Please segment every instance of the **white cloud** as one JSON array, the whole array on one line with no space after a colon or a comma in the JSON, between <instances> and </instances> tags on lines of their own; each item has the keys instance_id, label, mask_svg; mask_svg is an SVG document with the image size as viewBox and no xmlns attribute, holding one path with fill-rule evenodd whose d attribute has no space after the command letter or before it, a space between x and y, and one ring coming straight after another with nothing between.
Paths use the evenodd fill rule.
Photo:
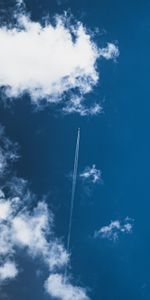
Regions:
<instances>
[{"instance_id":1,"label":"white cloud","mask_svg":"<svg viewBox=\"0 0 150 300\"><path fill-rule=\"evenodd\" d=\"M10 227L6 224L1 222L0 225L0 257L5 258L10 257L8 256L13 255L14 252L13 247L14 246L11 238L11 232Z\"/></svg>"},{"instance_id":2,"label":"white cloud","mask_svg":"<svg viewBox=\"0 0 150 300\"><path fill-rule=\"evenodd\" d=\"M27 247L29 254L33 257L41 256L49 267L51 271L52 270L63 267L68 261L68 255L63 246L60 242L52 238L52 231L53 221L52 217L48 211L47 204L43 202L39 202L37 206L34 209L32 213L28 211L23 211L13 218L12 223L12 230L13 242L17 245L21 247ZM50 242L46 239L49 237Z\"/></svg>"},{"instance_id":3,"label":"white cloud","mask_svg":"<svg viewBox=\"0 0 150 300\"><path fill-rule=\"evenodd\" d=\"M48 225L48 216L47 207L45 203L38 203L38 205L34 210L33 214L30 213L26 211L20 213L12 219L12 225L14 234L14 238L16 242L24 246L26 246L37 249L42 249L45 244L45 239L43 235Z\"/></svg>"},{"instance_id":4,"label":"white cloud","mask_svg":"<svg viewBox=\"0 0 150 300\"><path fill-rule=\"evenodd\" d=\"M103 57L108 60L111 59L117 59L115 58L119 56L119 51L117 47L113 43L109 43L108 42L107 47L100 49L99 50L99 55Z\"/></svg>"},{"instance_id":5,"label":"white cloud","mask_svg":"<svg viewBox=\"0 0 150 300\"><path fill-rule=\"evenodd\" d=\"M85 289L82 288L77 286L73 286L63 275L59 274L51 274L45 283L45 287L47 291L50 295L51 297L63 300L87 300L89 299L86 293Z\"/></svg>"},{"instance_id":6,"label":"white cloud","mask_svg":"<svg viewBox=\"0 0 150 300\"><path fill-rule=\"evenodd\" d=\"M96 103L90 107L85 106L84 101L84 99L80 97L75 97L77 96L71 98L71 99L62 110L66 113L78 113L82 116L90 116L99 114L102 110L102 107L98 104Z\"/></svg>"},{"instance_id":7,"label":"white cloud","mask_svg":"<svg viewBox=\"0 0 150 300\"><path fill-rule=\"evenodd\" d=\"M109 42L106 48L99 49L93 41L90 35L80 21L73 25L66 14L55 18L55 24L47 21L44 26L37 22L33 22L23 9L21 13L16 14L17 24L9 26L2 26L0 29L0 86L5 87L5 91L8 97L16 97L20 96L25 92L29 93L33 102L39 104L40 99L46 99L47 102L60 102L63 98L64 93L74 90L76 95L80 97L91 91L98 81L99 75L96 68L96 62L99 57L103 57L107 59L115 59L119 54L118 47ZM100 113L100 106L97 104L91 107L91 109L84 107L82 103L77 103L72 99L65 109L66 112L77 112L83 115ZM22 0L19 5L21 7Z\"/></svg>"},{"instance_id":8,"label":"white cloud","mask_svg":"<svg viewBox=\"0 0 150 300\"><path fill-rule=\"evenodd\" d=\"M64 282L64 269L69 262L69 253L67 253L61 240L56 237L54 231L54 220L53 215L49 210L47 204L43 201L39 201L34 208L31 201L35 199L31 192L27 188L27 182L24 180L13 176L10 170L9 177L12 176L11 180L8 182L6 181L0 189L0 279L1 283L6 280L15 278L19 272L16 265L16 258L20 249L29 255L38 262L38 259L42 260L49 270L50 274L45 284L45 287L51 296L56 296L62 300L72 299L75 300L87 300L86 291L82 288L75 286L68 281L68 279ZM7 139L5 138L4 133L0 136L1 144L0 153L2 153L4 158L7 162L7 168L9 168L11 159L7 161L6 158L11 156L11 147L13 156L14 150L13 144ZM5 169L3 169L2 177L5 182ZM56 285L57 289L54 293L53 285ZM58 275L52 273L58 272L58 271L63 273Z\"/></svg>"},{"instance_id":9,"label":"white cloud","mask_svg":"<svg viewBox=\"0 0 150 300\"><path fill-rule=\"evenodd\" d=\"M54 235L53 228L54 222L52 213L49 211L46 203L41 201L36 204L38 205L31 210L30 206L33 196L27 188L27 182L10 174L12 178L9 182L5 181L5 169L10 169L10 162L18 157L14 149L16 150L16 146L7 139L4 134L4 130L0 126L0 140L1 144L0 151L0 155L5 163L1 169L1 176L4 181L3 185L0 191L0 259L3 257L6 261L10 256L14 258L18 247L19 248L26 249L33 258L41 257L50 270L55 270L55 268L61 268L68 263L69 256L63 245ZM5 188L6 187L8 196L6 196L2 188Z\"/></svg>"},{"instance_id":10,"label":"white cloud","mask_svg":"<svg viewBox=\"0 0 150 300\"><path fill-rule=\"evenodd\" d=\"M0 219L5 220L7 219L11 212L11 206L9 201L5 202L5 201L4 199L0 199Z\"/></svg>"},{"instance_id":11,"label":"white cloud","mask_svg":"<svg viewBox=\"0 0 150 300\"><path fill-rule=\"evenodd\" d=\"M112 221L111 221L109 225L102 227L100 230L96 231L94 236L97 237L105 238L114 241L118 239L120 234L123 233L124 233L128 234L132 232L133 226L133 220L127 217L122 222L118 220Z\"/></svg>"},{"instance_id":12,"label":"white cloud","mask_svg":"<svg viewBox=\"0 0 150 300\"><path fill-rule=\"evenodd\" d=\"M57 17L56 26L49 24L43 27L38 23L32 22L28 17L21 15L19 21L23 28L22 30L15 28L7 29L3 26L0 30L0 42L1 46L0 55L0 86L7 86L10 88L9 92L10 96L16 97L25 91L28 91L34 100L45 97L52 101L54 100L48 97L58 97L62 95L64 91L67 91L72 88L77 88L81 91L88 92L97 81L98 75L95 69L95 63L98 56L98 51L82 25L78 24L76 28L66 28L64 18ZM72 38L72 33L74 33L76 39L74 42Z\"/></svg>"},{"instance_id":13,"label":"white cloud","mask_svg":"<svg viewBox=\"0 0 150 300\"><path fill-rule=\"evenodd\" d=\"M55 268L60 268L64 266L68 263L68 255L63 246L57 239L53 237L53 233L52 229L53 225L53 220L48 210L47 204L43 202L39 202L33 211L29 211L27 207L21 205L21 199L17 198L12 198L11 200L3 199L2 203L3 207L1 211L0 226L0 255L4 256L13 255L16 251L16 247L27 249L28 253L34 258L41 257L48 266L50 270L55 270Z\"/></svg>"},{"instance_id":14,"label":"white cloud","mask_svg":"<svg viewBox=\"0 0 150 300\"><path fill-rule=\"evenodd\" d=\"M2 174L3 173L5 168L6 168L6 162L5 158L1 152L0 153L0 174Z\"/></svg>"},{"instance_id":15,"label":"white cloud","mask_svg":"<svg viewBox=\"0 0 150 300\"><path fill-rule=\"evenodd\" d=\"M8 171L7 168L8 164L17 160L18 156L16 152L17 146L17 144L12 144L10 140L6 138L4 133L4 129L0 124L0 139L1 143L0 148L0 176L4 177L6 171Z\"/></svg>"},{"instance_id":16,"label":"white cloud","mask_svg":"<svg viewBox=\"0 0 150 300\"><path fill-rule=\"evenodd\" d=\"M96 183L100 181L101 179L101 171L97 169L96 170L96 165L94 164L93 163L92 167L86 167L84 171L81 174L80 172L80 177L84 179L84 180L88 180L94 182L92 183Z\"/></svg>"},{"instance_id":17,"label":"white cloud","mask_svg":"<svg viewBox=\"0 0 150 300\"><path fill-rule=\"evenodd\" d=\"M0 267L0 280L3 281L7 280L8 279L12 279L16 277L18 273L18 272L15 262L9 261L9 260L1 266Z\"/></svg>"}]
</instances>

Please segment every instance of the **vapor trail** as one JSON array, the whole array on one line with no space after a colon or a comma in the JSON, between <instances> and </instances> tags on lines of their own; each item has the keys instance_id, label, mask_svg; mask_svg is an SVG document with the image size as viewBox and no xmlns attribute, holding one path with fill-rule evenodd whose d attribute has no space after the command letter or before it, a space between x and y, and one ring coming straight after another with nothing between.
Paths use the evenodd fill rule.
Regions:
<instances>
[{"instance_id":1,"label":"vapor trail","mask_svg":"<svg viewBox=\"0 0 150 300\"><path fill-rule=\"evenodd\" d=\"M73 173L72 184L71 201L70 210L69 225L68 229L67 244L67 252L69 252L70 246L71 231L72 227L73 208L74 208L75 191L76 185L77 174L78 162L79 151L80 135L80 127L78 130L76 146L75 153L74 166ZM67 272L67 266L66 264L65 273L64 280L66 280Z\"/></svg>"},{"instance_id":2,"label":"vapor trail","mask_svg":"<svg viewBox=\"0 0 150 300\"><path fill-rule=\"evenodd\" d=\"M80 135L80 129L79 127L78 132L76 146L75 154L74 165L73 174L72 185L71 202L70 210L69 227L68 231L67 246L67 251L69 251L70 245L71 232L72 226L72 220L74 204L75 194L76 183L77 175L78 161L79 151Z\"/></svg>"}]
</instances>

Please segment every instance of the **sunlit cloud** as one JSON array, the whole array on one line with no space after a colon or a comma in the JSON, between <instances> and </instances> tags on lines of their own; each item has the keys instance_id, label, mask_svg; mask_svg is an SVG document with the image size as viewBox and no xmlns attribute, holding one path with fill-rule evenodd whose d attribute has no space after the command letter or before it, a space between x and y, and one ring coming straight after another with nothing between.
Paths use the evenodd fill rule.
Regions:
<instances>
[{"instance_id":1,"label":"sunlit cloud","mask_svg":"<svg viewBox=\"0 0 150 300\"><path fill-rule=\"evenodd\" d=\"M96 183L101 181L101 171L98 169L97 169L95 164L93 164L92 167L86 167L83 172L80 173L80 177L84 180L88 180L89 182L91 181L92 183Z\"/></svg>"},{"instance_id":2,"label":"sunlit cloud","mask_svg":"<svg viewBox=\"0 0 150 300\"><path fill-rule=\"evenodd\" d=\"M0 176L4 177L4 174L8 171L9 173L8 167L8 163L10 167L10 164L18 159L17 148L17 144L15 143L12 144L10 140L5 137L4 133L4 129L0 124L0 138L1 142L0 147Z\"/></svg>"},{"instance_id":3,"label":"sunlit cloud","mask_svg":"<svg viewBox=\"0 0 150 300\"><path fill-rule=\"evenodd\" d=\"M17 276L18 272L15 262L11 261L8 260L8 261L1 266L0 267L0 281L6 281L6 280L15 278Z\"/></svg>"},{"instance_id":4,"label":"sunlit cloud","mask_svg":"<svg viewBox=\"0 0 150 300\"><path fill-rule=\"evenodd\" d=\"M94 237L97 238L102 238L115 241L119 239L120 234L128 234L132 232L133 226L133 219L126 217L125 220L121 221L119 220L111 221L109 225L101 227L98 231L95 232Z\"/></svg>"},{"instance_id":5,"label":"sunlit cloud","mask_svg":"<svg viewBox=\"0 0 150 300\"><path fill-rule=\"evenodd\" d=\"M68 114L73 113L78 113L82 116L91 116L99 114L102 110L102 107L97 103L96 103L89 107L85 105L84 100L83 98L75 96L74 97L72 96L70 100L65 106L63 109L64 112Z\"/></svg>"},{"instance_id":6,"label":"sunlit cloud","mask_svg":"<svg viewBox=\"0 0 150 300\"><path fill-rule=\"evenodd\" d=\"M68 113L78 113L82 116L96 114L101 111L100 105L95 103L89 108L82 102L85 100L84 95L90 92L97 83L99 79L99 74L96 66L98 58L102 57L106 59L114 59L118 57L119 53L118 47L112 43L108 43L105 48L100 49L92 39L92 37L85 27L81 22L75 21L72 23L70 18L66 13L62 16L56 16L54 21L46 20L44 25L39 22L33 22L28 14L23 9L15 13L16 22L10 26L10 24L0 27L0 88L2 86L8 98L16 98L21 96L25 93L29 94L33 103L39 105L43 103L41 100L43 99L47 102L59 103L64 101L64 94L67 95L67 104L64 105L64 111ZM72 93L77 96L78 101L72 98ZM19 6L23 5L20 2Z\"/></svg>"},{"instance_id":7,"label":"sunlit cloud","mask_svg":"<svg viewBox=\"0 0 150 300\"><path fill-rule=\"evenodd\" d=\"M51 274L45 283L45 287L48 293L54 298L64 300L89 300L89 299L86 293L86 290L82 288L77 286L73 286L65 276L60 274Z\"/></svg>"},{"instance_id":8,"label":"sunlit cloud","mask_svg":"<svg viewBox=\"0 0 150 300\"><path fill-rule=\"evenodd\" d=\"M4 283L15 278L19 275L19 268L17 262L18 253L21 250L31 257L37 264L38 258L42 261L47 268L49 273L48 279L43 283L46 290L52 297L56 297L62 300L69 300L70 298L76 300L88 300L86 290L75 285L69 281L68 277L64 275L64 271L70 262L70 255L66 250L61 240L55 236L54 227L55 223L53 214L49 209L47 204L44 200L38 201L33 207L34 200L34 196L29 189L27 181L24 180L13 175L11 168L12 160L6 158L15 157L15 161L17 158L16 148L10 140L6 138L3 130L0 136L1 147L0 150L0 157L3 157L4 164L1 173L1 179L3 178L5 182L0 188L0 282ZM5 169L9 170L9 182L5 178ZM53 290L55 286L57 290ZM12 156L11 155L11 147L12 149Z\"/></svg>"}]
</instances>

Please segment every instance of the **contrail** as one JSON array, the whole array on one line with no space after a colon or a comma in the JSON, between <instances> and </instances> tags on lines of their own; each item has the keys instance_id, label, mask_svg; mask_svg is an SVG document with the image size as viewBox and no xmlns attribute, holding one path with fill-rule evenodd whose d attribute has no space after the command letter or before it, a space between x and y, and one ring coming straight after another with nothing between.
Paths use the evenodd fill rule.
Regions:
<instances>
[{"instance_id":1,"label":"contrail","mask_svg":"<svg viewBox=\"0 0 150 300\"><path fill-rule=\"evenodd\" d=\"M72 220L74 204L75 193L76 183L77 175L78 161L79 151L80 135L80 129L79 127L78 132L76 146L75 154L74 165L73 173L72 186L71 201L70 212L69 227L68 232L67 245L67 249L69 252L70 244L71 231L72 225Z\"/></svg>"},{"instance_id":2,"label":"contrail","mask_svg":"<svg viewBox=\"0 0 150 300\"><path fill-rule=\"evenodd\" d=\"M73 172L72 185L71 200L70 211L69 226L68 230L67 245L67 252L69 251L70 247L70 240L71 236L72 222L73 212L74 204L75 194L76 182L77 176L78 162L79 152L80 136L80 128L78 128L77 140L76 145L75 153L74 166ZM66 278L67 272L67 267L66 265L65 276Z\"/></svg>"}]
</instances>

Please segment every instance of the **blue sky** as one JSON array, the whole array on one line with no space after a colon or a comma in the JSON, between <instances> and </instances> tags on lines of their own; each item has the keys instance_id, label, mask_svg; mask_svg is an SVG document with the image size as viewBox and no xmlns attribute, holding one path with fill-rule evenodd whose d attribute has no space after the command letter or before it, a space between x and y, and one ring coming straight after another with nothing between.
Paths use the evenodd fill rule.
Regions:
<instances>
[{"instance_id":1,"label":"blue sky","mask_svg":"<svg viewBox=\"0 0 150 300\"><path fill-rule=\"evenodd\" d=\"M149 52L150 24L149 15L150 5L149 1L57 1L27 0L16 7L16 1L6 1L0 5L1 16L0 35L0 91L1 95L0 108L0 124L5 128L0 130L0 220L0 298L14 300L34 299L41 300L55 299L66 300L116 300L125 299L148 300L150 296L150 273L149 252L150 244L148 220L149 216L149 154L150 150L149 135L149 75L150 65ZM80 127L81 134L77 182L73 215L70 251L66 252L74 155L78 127ZM68 267L68 278L64 281L64 271L66 263ZM55 15L59 15L58 19L54 22ZM64 18L64 11L68 12Z\"/></svg>"}]
</instances>

